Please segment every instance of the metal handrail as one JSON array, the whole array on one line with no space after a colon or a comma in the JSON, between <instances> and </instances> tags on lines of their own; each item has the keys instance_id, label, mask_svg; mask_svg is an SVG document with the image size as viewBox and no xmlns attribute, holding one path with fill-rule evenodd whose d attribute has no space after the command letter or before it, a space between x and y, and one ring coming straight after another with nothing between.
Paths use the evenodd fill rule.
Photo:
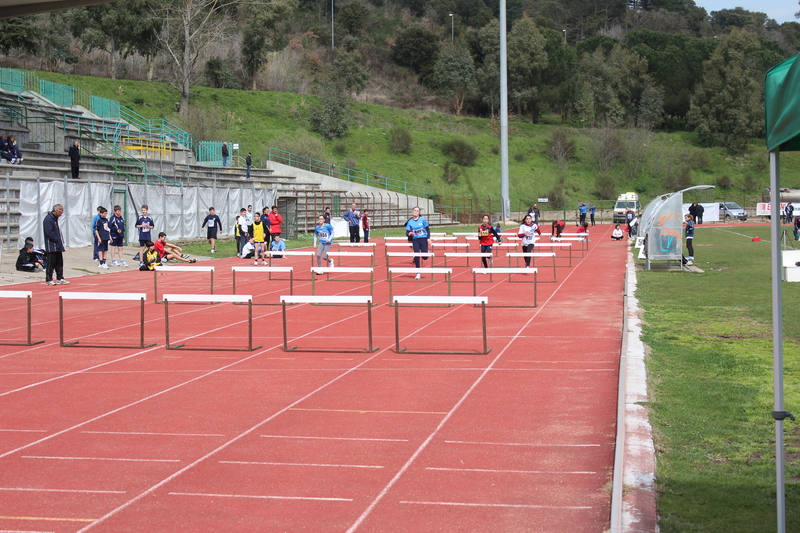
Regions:
<instances>
[{"instance_id":1,"label":"metal handrail","mask_svg":"<svg viewBox=\"0 0 800 533\"><path fill-rule=\"evenodd\" d=\"M340 167L335 164L321 161L275 148L270 148L268 154L268 160L277 162L342 179L352 182L361 183L365 185L425 198L432 198L435 194L435 188L391 178L345 167Z\"/></svg>"},{"instance_id":2,"label":"metal handrail","mask_svg":"<svg viewBox=\"0 0 800 533\"><path fill-rule=\"evenodd\" d=\"M166 141L169 137L189 149L193 149L193 136L184 130L165 120L161 119L150 119L146 118L125 106L120 106L120 116L122 120L131 124L149 135L155 135Z\"/></svg>"}]
</instances>

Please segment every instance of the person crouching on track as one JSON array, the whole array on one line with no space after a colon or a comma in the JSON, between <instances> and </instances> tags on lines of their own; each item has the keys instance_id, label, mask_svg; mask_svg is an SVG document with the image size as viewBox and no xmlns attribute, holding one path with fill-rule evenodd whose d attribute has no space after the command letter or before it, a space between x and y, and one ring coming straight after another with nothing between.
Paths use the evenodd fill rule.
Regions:
<instances>
[{"instance_id":1,"label":"person crouching on track","mask_svg":"<svg viewBox=\"0 0 800 533\"><path fill-rule=\"evenodd\" d=\"M521 241L523 253L532 253L534 248L535 236L536 232L541 236L541 232L538 225L534 223L531 215L526 215L518 231L518 236L523 240ZM531 257L524 257L526 268L530 268L531 261Z\"/></svg>"},{"instance_id":2,"label":"person crouching on track","mask_svg":"<svg viewBox=\"0 0 800 533\"><path fill-rule=\"evenodd\" d=\"M428 222L425 218L420 215L421 211L419 207L413 207L412 216L407 222L405 227L407 234L412 240L413 253L428 253L428 243L430 235L430 230ZM420 259L424 260L427 258L414 257L414 261L416 268L421 268L421 263ZM418 272L414 279L421 280L421 273Z\"/></svg>"},{"instance_id":3,"label":"person crouching on track","mask_svg":"<svg viewBox=\"0 0 800 533\"><path fill-rule=\"evenodd\" d=\"M325 259L330 267L334 267L334 261L328 255L328 251L331 249L334 230L333 226L325 221L325 217L320 215L314 231L316 237L319 241L318 247L316 253L318 267L322 267L322 260Z\"/></svg>"},{"instance_id":4,"label":"person crouching on track","mask_svg":"<svg viewBox=\"0 0 800 533\"><path fill-rule=\"evenodd\" d=\"M484 215L482 218L482 223L478 230L480 249L480 253L492 253L493 244L494 240L501 243L502 239L497 231L491 226L490 222L489 215ZM481 259L484 268L488 268L492 263L492 258L481 257Z\"/></svg>"},{"instance_id":5,"label":"person crouching on track","mask_svg":"<svg viewBox=\"0 0 800 533\"><path fill-rule=\"evenodd\" d=\"M254 215L254 220L248 229L248 233L254 241L255 252L254 259L254 266L257 266L259 257L262 257L262 265L267 265L267 260L266 259L268 250L266 242L266 239L269 234L269 230L262 220L262 215L256 212Z\"/></svg>"},{"instance_id":6,"label":"person crouching on track","mask_svg":"<svg viewBox=\"0 0 800 533\"><path fill-rule=\"evenodd\" d=\"M158 252L159 256L162 261L171 260L187 263L195 263L197 259L190 259L188 254L184 254L181 248L176 245L168 243L166 233L160 232L157 240L154 244L154 248Z\"/></svg>"},{"instance_id":7,"label":"person crouching on track","mask_svg":"<svg viewBox=\"0 0 800 533\"><path fill-rule=\"evenodd\" d=\"M551 236L557 238L561 237L562 232L565 226L565 221L554 221L551 226Z\"/></svg>"},{"instance_id":8,"label":"person crouching on track","mask_svg":"<svg viewBox=\"0 0 800 533\"><path fill-rule=\"evenodd\" d=\"M142 263L139 268L140 271L153 271L156 266L161 266L161 259L159 253L155 248L153 241L146 241L145 244L146 250L142 257Z\"/></svg>"},{"instance_id":9,"label":"person crouching on track","mask_svg":"<svg viewBox=\"0 0 800 533\"><path fill-rule=\"evenodd\" d=\"M589 240L589 225L586 221L581 225L579 225L577 229L577 233L582 234L586 234L581 236L583 236L583 240L588 242Z\"/></svg>"}]
</instances>

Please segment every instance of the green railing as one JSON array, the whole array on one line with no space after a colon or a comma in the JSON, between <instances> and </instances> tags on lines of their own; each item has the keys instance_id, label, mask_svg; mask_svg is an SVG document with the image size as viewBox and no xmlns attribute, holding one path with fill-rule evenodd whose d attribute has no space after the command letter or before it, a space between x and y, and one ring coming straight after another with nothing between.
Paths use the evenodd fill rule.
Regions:
<instances>
[{"instance_id":1,"label":"green railing","mask_svg":"<svg viewBox=\"0 0 800 533\"><path fill-rule=\"evenodd\" d=\"M172 140L182 145L187 149L193 149L193 139L192 135L182 129L167 121L162 119L149 119L124 106L120 106L119 110L121 119L134 126L142 133L153 138L157 138L163 140Z\"/></svg>"},{"instance_id":2,"label":"green railing","mask_svg":"<svg viewBox=\"0 0 800 533\"><path fill-rule=\"evenodd\" d=\"M268 154L269 161L273 161L302 169L311 171L352 182L419 197L432 198L435 194L435 188L378 175L325 162L270 147Z\"/></svg>"},{"instance_id":3,"label":"green railing","mask_svg":"<svg viewBox=\"0 0 800 533\"><path fill-rule=\"evenodd\" d=\"M211 166L222 166L222 153L221 153L223 142L213 141L199 141L195 149L196 157L196 161L200 164ZM234 160L233 148L234 143L227 142L229 154L227 164L229 166L233 166Z\"/></svg>"},{"instance_id":4,"label":"green railing","mask_svg":"<svg viewBox=\"0 0 800 533\"><path fill-rule=\"evenodd\" d=\"M42 79L39 79L39 94L57 106L62 107L73 107L75 104L75 91L73 87L66 85Z\"/></svg>"}]
</instances>

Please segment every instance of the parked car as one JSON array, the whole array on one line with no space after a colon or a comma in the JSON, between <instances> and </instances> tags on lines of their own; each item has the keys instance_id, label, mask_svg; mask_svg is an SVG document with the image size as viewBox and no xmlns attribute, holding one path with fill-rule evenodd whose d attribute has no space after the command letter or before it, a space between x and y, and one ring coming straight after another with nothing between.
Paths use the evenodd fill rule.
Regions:
<instances>
[{"instance_id":1,"label":"parked car","mask_svg":"<svg viewBox=\"0 0 800 533\"><path fill-rule=\"evenodd\" d=\"M744 221L747 220L747 211L738 204L734 202L719 202L719 209L720 219L728 221L732 219Z\"/></svg>"}]
</instances>

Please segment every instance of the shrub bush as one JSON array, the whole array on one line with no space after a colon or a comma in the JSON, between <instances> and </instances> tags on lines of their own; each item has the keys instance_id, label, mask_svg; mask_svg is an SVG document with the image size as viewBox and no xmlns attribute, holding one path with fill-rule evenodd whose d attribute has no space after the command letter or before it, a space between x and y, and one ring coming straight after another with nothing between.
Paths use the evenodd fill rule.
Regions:
<instances>
[{"instance_id":1,"label":"shrub bush","mask_svg":"<svg viewBox=\"0 0 800 533\"><path fill-rule=\"evenodd\" d=\"M557 128L551 133L550 137L546 140L545 149L545 154L549 160L563 168L566 164L568 160L574 157L576 152L576 144L574 140L568 138L567 132L562 128Z\"/></svg>"},{"instance_id":2,"label":"shrub bush","mask_svg":"<svg viewBox=\"0 0 800 533\"><path fill-rule=\"evenodd\" d=\"M733 188L734 184L731 178L726 174L725 174L717 178L716 183L717 187L724 189L728 189Z\"/></svg>"},{"instance_id":3,"label":"shrub bush","mask_svg":"<svg viewBox=\"0 0 800 533\"><path fill-rule=\"evenodd\" d=\"M446 161L443 166L443 178L447 184L455 184L461 176L461 170L459 166L449 161Z\"/></svg>"},{"instance_id":4,"label":"shrub bush","mask_svg":"<svg viewBox=\"0 0 800 533\"><path fill-rule=\"evenodd\" d=\"M389 131L388 135L392 152L397 153L404 153L410 156L413 143L413 139L410 132L406 128L398 126L393 126Z\"/></svg>"},{"instance_id":5,"label":"shrub bush","mask_svg":"<svg viewBox=\"0 0 800 533\"><path fill-rule=\"evenodd\" d=\"M603 199L611 200L617 197L617 181L613 174L609 173L602 173L597 176L595 183L596 193L599 198Z\"/></svg>"},{"instance_id":6,"label":"shrub bush","mask_svg":"<svg viewBox=\"0 0 800 533\"><path fill-rule=\"evenodd\" d=\"M462 138L454 138L441 144L440 148L443 154L452 157L457 164L464 166L472 166L480 155L479 149L467 140Z\"/></svg>"},{"instance_id":7,"label":"shrub bush","mask_svg":"<svg viewBox=\"0 0 800 533\"><path fill-rule=\"evenodd\" d=\"M299 168L310 168L308 164L303 165L303 158L313 159L319 161L324 159L325 149L325 145L323 141L317 137L313 136L303 129L296 132L283 134L275 138L271 145L273 147L300 156L300 162L293 165ZM264 158L267 159L268 155L265 148Z\"/></svg>"},{"instance_id":8,"label":"shrub bush","mask_svg":"<svg viewBox=\"0 0 800 533\"><path fill-rule=\"evenodd\" d=\"M347 152L347 143L343 140L338 140L333 143L332 149L335 154L340 156L344 156Z\"/></svg>"}]
</instances>

